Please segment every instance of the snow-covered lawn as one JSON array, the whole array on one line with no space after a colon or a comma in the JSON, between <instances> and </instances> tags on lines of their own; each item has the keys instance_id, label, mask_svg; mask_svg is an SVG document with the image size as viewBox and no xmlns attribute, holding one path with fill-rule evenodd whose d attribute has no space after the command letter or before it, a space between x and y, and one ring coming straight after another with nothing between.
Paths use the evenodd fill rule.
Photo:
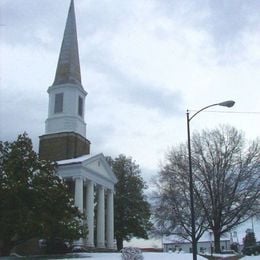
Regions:
<instances>
[{"instance_id":1,"label":"snow-covered lawn","mask_svg":"<svg viewBox=\"0 0 260 260\"><path fill-rule=\"evenodd\" d=\"M145 252L144 254L143 252L144 260L188 260L192 260L192 254L188 254L182 253L183 254L169 253L153 253ZM82 253L81 256L86 256L85 260L86 259L109 260L122 260L121 255L121 253ZM204 260L206 259L198 255L198 260ZM77 259L85 259L83 258L74 258ZM68 259L69 260L72 258Z\"/></svg>"},{"instance_id":2,"label":"snow-covered lawn","mask_svg":"<svg viewBox=\"0 0 260 260\"><path fill-rule=\"evenodd\" d=\"M178 253L150 253L147 252L143 253L144 259L145 260L192 260L192 254L186 253L176 254ZM82 254L77 254L81 256L81 258L69 258L68 260L74 259L77 260L81 259L85 259L110 260L122 260L121 255L121 253L80 253ZM259 260L260 256L247 256L242 258L242 260ZM205 260L206 258L199 256L198 255L198 260Z\"/></svg>"},{"instance_id":3,"label":"snow-covered lawn","mask_svg":"<svg viewBox=\"0 0 260 260\"><path fill-rule=\"evenodd\" d=\"M143 253L144 259L145 260L186 260L192 260L192 254L186 254L164 253L150 253L146 252L148 253ZM92 254L94 259L105 260L122 260L121 255L120 253L114 253L113 256L110 254ZM205 258L198 256L198 260L205 260Z\"/></svg>"},{"instance_id":4,"label":"snow-covered lawn","mask_svg":"<svg viewBox=\"0 0 260 260\"><path fill-rule=\"evenodd\" d=\"M259 260L260 259L260 255L256 256L246 256L240 259L243 260Z\"/></svg>"}]
</instances>

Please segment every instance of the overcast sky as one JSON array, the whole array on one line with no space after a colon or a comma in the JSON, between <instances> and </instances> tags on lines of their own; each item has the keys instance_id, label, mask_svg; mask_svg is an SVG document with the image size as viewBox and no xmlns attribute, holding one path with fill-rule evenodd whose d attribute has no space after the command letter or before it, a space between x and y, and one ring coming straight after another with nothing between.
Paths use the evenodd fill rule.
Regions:
<instances>
[{"instance_id":1,"label":"overcast sky","mask_svg":"<svg viewBox=\"0 0 260 260\"><path fill-rule=\"evenodd\" d=\"M146 180L158 171L160 162L170 147L186 140L186 109L197 110L207 105L231 99L236 100L236 104L232 109L216 107L210 111L248 112L252 113L202 113L192 121L191 130L209 129L227 123L245 132L246 138L251 139L259 137L260 120L260 0L254 0L106 0L75 0L80 57L83 86L88 93L86 104L87 137L92 143L91 149L93 154L102 152L106 155L116 156L122 153L132 157L140 165ZM19 133L26 131L33 140L35 148L38 152L38 136L43 135L48 106L48 98L47 89L53 82L70 0L1 0L0 31L0 73L0 140L14 140Z\"/></svg>"}]
</instances>

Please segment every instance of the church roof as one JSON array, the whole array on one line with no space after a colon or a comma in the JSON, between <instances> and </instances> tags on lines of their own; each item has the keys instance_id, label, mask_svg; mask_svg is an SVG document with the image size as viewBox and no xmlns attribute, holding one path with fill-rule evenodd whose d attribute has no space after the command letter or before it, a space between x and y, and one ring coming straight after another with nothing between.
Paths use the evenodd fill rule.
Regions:
<instances>
[{"instance_id":1,"label":"church roof","mask_svg":"<svg viewBox=\"0 0 260 260\"><path fill-rule=\"evenodd\" d=\"M79 57L78 48L77 32L76 25L76 21L74 5L74 1L72 0L71 1L69 10L65 29L62 43L58 62L55 79L53 85L57 85L69 83L81 85L81 77Z\"/></svg>"},{"instance_id":2,"label":"church roof","mask_svg":"<svg viewBox=\"0 0 260 260\"><path fill-rule=\"evenodd\" d=\"M58 167L58 175L64 178L70 178L81 177L85 179L91 180L95 183L103 186L112 190L114 190L114 185L118 182L117 178L113 172L112 169L106 160L105 156L102 153L94 155L85 155L75 158L57 161Z\"/></svg>"},{"instance_id":3,"label":"church roof","mask_svg":"<svg viewBox=\"0 0 260 260\"><path fill-rule=\"evenodd\" d=\"M80 163L94 156L90 154L85 154L87 155L84 155L74 158L62 160L57 161L58 166L59 165L74 164Z\"/></svg>"}]
</instances>

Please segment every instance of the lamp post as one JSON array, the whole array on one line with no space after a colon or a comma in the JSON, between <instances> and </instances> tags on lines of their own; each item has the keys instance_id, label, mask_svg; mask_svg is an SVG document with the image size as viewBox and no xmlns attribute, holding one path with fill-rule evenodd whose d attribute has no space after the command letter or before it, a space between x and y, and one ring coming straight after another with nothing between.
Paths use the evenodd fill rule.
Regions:
<instances>
[{"instance_id":1,"label":"lamp post","mask_svg":"<svg viewBox=\"0 0 260 260\"><path fill-rule=\"evenodd\" d=\"M190 201L191 221L192 241L192 246L193 260L197 260L197 249L196 232L195 221L194 202L193 182L192 165L191 150L190 131L190 122L197 114L206 109L210 107L216 106L220 106L231 107L235 104L235 102L231 100L227 100L229 101L219 102L221 103L212 104L202 108L190 117L189 112L189 110L187 110L187 127L188 143L188 147L189 167L189 181Z\"/></svg>"}]
</instances>

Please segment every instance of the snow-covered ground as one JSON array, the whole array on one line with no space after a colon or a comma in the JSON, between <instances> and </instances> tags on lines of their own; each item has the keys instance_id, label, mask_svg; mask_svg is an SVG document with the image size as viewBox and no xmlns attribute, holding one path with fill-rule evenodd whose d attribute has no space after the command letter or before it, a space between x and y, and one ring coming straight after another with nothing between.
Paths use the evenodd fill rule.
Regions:
<instances>
[{"instance_id":1,"label":"snow-covered ground","mask_svg":"<svg viewBox=\"0 0 260 260\"><path fill-rule=\"evenodd\" d=\"M143 253L144 259L145 260L192 260L192 254L186 253L179 254L175 253L150 253L146 252L148 253ZM68 258L68 260L75 259L85 259L110 260L122 260L121 255L121 253L83 253L79 254L82 258ZM259 260L260 256L247 256L242 258L242 260ZM198 260L204 260L207 259L200 256L198 256ZM224 255L221 256L224 257Z\"/></svg>"},{"instance_id":2,"label":"snow-covered ground","mask_svg":"<svg viewBox=\"0 0 260 260\"><path fill-rule=\"evenodd\" d=\"M144 259L145 260L173 260L171 259L180 260L192 260L192 254L183 254L165 253L150 253L146 252L148 253L143 253ZM116 253L112 256L108 254L104 254L103 257L100 253L100 256L95 256L94 258L101 260L122 260L121 255L120 253ZM199 256L198 259L199 260L205 260L205 258Z\"/></svg>"},{"instance_id":3,"label":"snow-covered ground","mask_svg":"<svg viewBox=\"0 0 260 260\"><path fill-rule=\"evenodd\" d=\"M258 256L246 256L240 259L243 260L259 260L260 258L259 254Z\"/></svg>"}]
</instances>

